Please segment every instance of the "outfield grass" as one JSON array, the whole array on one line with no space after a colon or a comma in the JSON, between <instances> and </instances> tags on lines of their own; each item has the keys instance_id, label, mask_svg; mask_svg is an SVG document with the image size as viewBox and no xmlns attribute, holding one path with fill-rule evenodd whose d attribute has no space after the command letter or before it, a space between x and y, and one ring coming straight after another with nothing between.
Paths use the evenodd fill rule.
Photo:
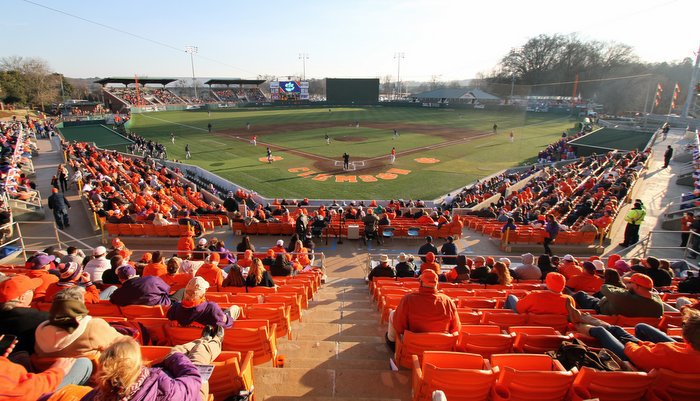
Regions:
<instances>
[{"instance_id":1,"label":"outfield grass","mask_svg":"<svg viewBox=\"0 0 700 401\"><path fill-rule=\"evenodd\" d=\"M560 138L562 131L573 126L573 120L545 114L503 113L484 110L462 111L435 109L371 107L364 108L302 109L278 109L219 111L208 114L204 111L168 112L134 114L129 130L167 145L169 157L184 160L184 145L189 143L192 155L190 162L268 197L357 199L392 198L432 199L499 170L532 162L540 150ZM297 176L299 172L288 172L292 168L308 168L321 174L308 158L291 152L273 151L273 155L284 157L272 165L257 160L265 155L265 147L260 144L266 142L337 160L347 151L354 159L386 155L385 169L396 168L410 171L409 175L400 175L394 180L379 179L375 182L335 182L335 177L323 182ZM489 133L494 123L499 125L499 134L402 157L402 151L440 143L448 140L425 132L412 132L410 127L400 130L400 137L393 141L390 130L362 127L371 122L469 129ZM279 131L269 135L259 135L257 148L246 142L257 127L276 125ZM333 141L327 146L323 136L327 130L332 139L343 136L360 136L366 139L361 142ZM211 121L214 130L233 130L233 134L247 139L239 140L221 135L209 135L205 127ZM303 123L334 123L335 127L300 131L293 125ZM393 166L388 164L388 154L394 145L400 155ZM420 164L413 160L420 157L440 159L437 164ZM512 130L515 134L515 143L510 143L507 133ZM170 132L176 135L175 146L170 143ZM355 120L360 122L360 129L350 126ZM246 123L251 123L253 131L246 131ZM347 175L359 175L364 173L358 172Z\"/></svg>"},{"instance_id":2,"label":"outfield grass","mask_svg":"<svg viewBox=\"0 0 700 401\"><path fill-rule=\"evenodd\" d=\"M641 132L637 131L608 128L602 128L592 133L572 141L571 144L576 145L600 147L610 149L616 149L624 151L629 151L637 149L640 150L644 149L653 135L653 132Z\"/></svg>"}]
</instances>

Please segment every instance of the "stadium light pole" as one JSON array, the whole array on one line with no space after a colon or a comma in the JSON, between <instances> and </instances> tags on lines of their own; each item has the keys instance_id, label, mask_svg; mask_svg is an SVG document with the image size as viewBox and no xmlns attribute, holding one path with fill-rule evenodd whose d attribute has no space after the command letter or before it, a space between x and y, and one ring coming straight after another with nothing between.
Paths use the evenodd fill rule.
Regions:
<instances>
[{"instance_id":1,"label":"stadium light pole","mask_svg":"<svg viewBox=\"0 0 700 401\"><path fill-rule=\"evenodd\" d=\"M302 79L305 80L305 63L308 58L309 60L309 56L308 53L299 53L299 59L301 59L303 64L303 72Z\"/></svg>"},{"instance_id":2,"label":"stadium light pole","mask_svg":"<svg viewBox=\"0 0 700 401\"><path fill-rule=\"evenodd\" d=\"M405 53L403 52L398 52L394 54L394 59L397 59L398 63L397 74L397 100L400 95L401 91L400 70L401 63L401 59L405 58Z\"/></svg>"},{"instance_id":3,"label":"stadium light pole","mask_svg":"<svg viewBox=\"0 0 700 401\"><path fill-rule=\"evenodd\" d=\"M196 99L198 98L197 93L197 86L196 82L194 64L193 59L193 55L197 53L198 53L198 48L197 46L193 46L187 45L189 46L185 46L185 51L190 54L191 62L192 74L194 90L194 98Z\"/></svg>"}]
</instances>

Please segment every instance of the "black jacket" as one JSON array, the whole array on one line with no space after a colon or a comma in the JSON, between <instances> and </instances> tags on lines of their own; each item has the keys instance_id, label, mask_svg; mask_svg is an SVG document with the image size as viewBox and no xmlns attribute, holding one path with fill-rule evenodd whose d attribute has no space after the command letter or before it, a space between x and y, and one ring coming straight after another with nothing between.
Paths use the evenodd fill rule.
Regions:
<instances>
[{"instance_id":1,"label":"black jacket","mask_svg":"<svg viewBox=\"0 0 700 401\"><path fill-rule=\"evenodd\" d=\"M67 211L70 207L69 203L62 193L53 193L48 199L48 205L49 209L56 211Z\"/></svg>"},{"instance_id":2,"label":"black jacket","mask_svg":"<svg viewBox=\"0 0 700 401\"><path fill-rule=\"evenodd\" d=\"M18 307L7 311L0 311L0 333L17 336L18 343L14 350L15 352L20 351L25 351L31 354L34 354L35 336L35 331L38 325L49 319L49 313L30 308Z\"/></svg>"}]
</instances>

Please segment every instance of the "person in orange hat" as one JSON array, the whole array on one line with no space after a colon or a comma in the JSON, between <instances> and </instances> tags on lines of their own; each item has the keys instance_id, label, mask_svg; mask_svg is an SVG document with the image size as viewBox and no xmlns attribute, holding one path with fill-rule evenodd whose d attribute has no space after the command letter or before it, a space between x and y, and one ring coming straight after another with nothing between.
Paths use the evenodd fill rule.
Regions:
<instances>
[{"instance_id":1,"label":"person in orange hat","mask_svg":"<svg viewBox=\"0 0 700 401\"><path fill-rule=\"evenodd\" d=\"M31 305L35 290L41 286L44 282L39 278L30 278L24 275L18 275L7 278L0 283L0 333L17 336L19 341L15 350L33 353L35 341L35 331L38 326L49 318L48 312L38 310L31 308Z\"/></svg>"},{"instance_id":2,"label":"person in orange hat","mask_svg":"<svg viewBox=\"0 0 700 401\"><path fill-rule=\"evenodd\" d=\"M619 315L631 317L654 317L658 318L662 316L664 307L663 303L657 293L653 292L653 280L648 276L641 273L636 273L631 276L623 279L627 288L619 288L612 285L604 284L601 288L600 293L604 296L600 299L581 291L575 293L573 297L579 308L596 310L598 313L608 315Z\"/></svg>"},{"instance_id":3,"label":"person in orange hat","mask_svg":"<svg viewBox=\"0 0 700 401\"><path fill-rule=\"evenodd\" d=\"M388 329L385 338L388 346L394 351L396 338L408 330L415 333L433 332L459 334L461 325L456 305L451 298L437 291L438 281L438 274L431 270L426 270L419 278L420 285L418 292L405 295L395 310L390 313Z\"/></svg>"},{"instance_id":4,"label":"person in orange hat","mask_svg":"<svg viewBox=\"0 0 700 401\"><path fill-rule=\"evenodd\" d=\"M132 254L132 252L128 249L127 249L125 245L121 239L117 237L117 238L112 239L112 250L110 258L116 254L120 255L121 256L126 259L129 259Z\"/></svg>"},{"instance_id":5,"label":"person in orange hat","mask_svg":"<svg viewBox=\"0 0 700 401\"><path fill-rule=\"evenodd\" d=\"M570 296L562 293L566 285L566 279L562 274L552 272L546 275L545 281L547 290L532 291L520 300L514 295L508 295L505 304L505 309L511 309L517 313L549 314L568 315L567 304L573 304L575 300Z\"/></svg>"},{"instance_id":6,"label":"person in orange hat","mask_svg":"<svg viewBox=\"0 0 700 401\"><path fill-rule=\"evenodd\" d=\"M436 272L436 274L440 274L440 268L441 270L440 264L436 262L436 255L432 252L428 252L425 256L425 261L420 266L419 275L423 274L426 270L431 270Z\"/></svg>"}]
</instances>

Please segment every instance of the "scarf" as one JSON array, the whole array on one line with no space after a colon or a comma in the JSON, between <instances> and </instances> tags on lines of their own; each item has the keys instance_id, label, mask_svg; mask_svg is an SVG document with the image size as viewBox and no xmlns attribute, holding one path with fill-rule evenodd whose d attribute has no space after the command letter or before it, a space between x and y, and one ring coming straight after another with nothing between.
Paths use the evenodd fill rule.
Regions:
<instances>
[{"instance_id":1,"label":"scarf","mask_svg":"<svg viewBox=\"0 0 700 401\"><path fill-rule=\"evenodd\" d=\"M185 300L183 299L182 303L181 303L183 307L188 308L193 308L201 304L206 301L205 297L201 297L201 298L194 300Z\"/></svg>"},{"instance_id":2,"label":"scarf","mask_svg":"<svg viewBox=\"0 0 700 401\"><path fill-rule=\"evenodd\" d=\"M55 326L61 328L71 334L79 325L79 318L88 315L89 312L85 306L84 302L76 300L54 300L49 312L49 325Z\"/></svg>"}]
</instances>

